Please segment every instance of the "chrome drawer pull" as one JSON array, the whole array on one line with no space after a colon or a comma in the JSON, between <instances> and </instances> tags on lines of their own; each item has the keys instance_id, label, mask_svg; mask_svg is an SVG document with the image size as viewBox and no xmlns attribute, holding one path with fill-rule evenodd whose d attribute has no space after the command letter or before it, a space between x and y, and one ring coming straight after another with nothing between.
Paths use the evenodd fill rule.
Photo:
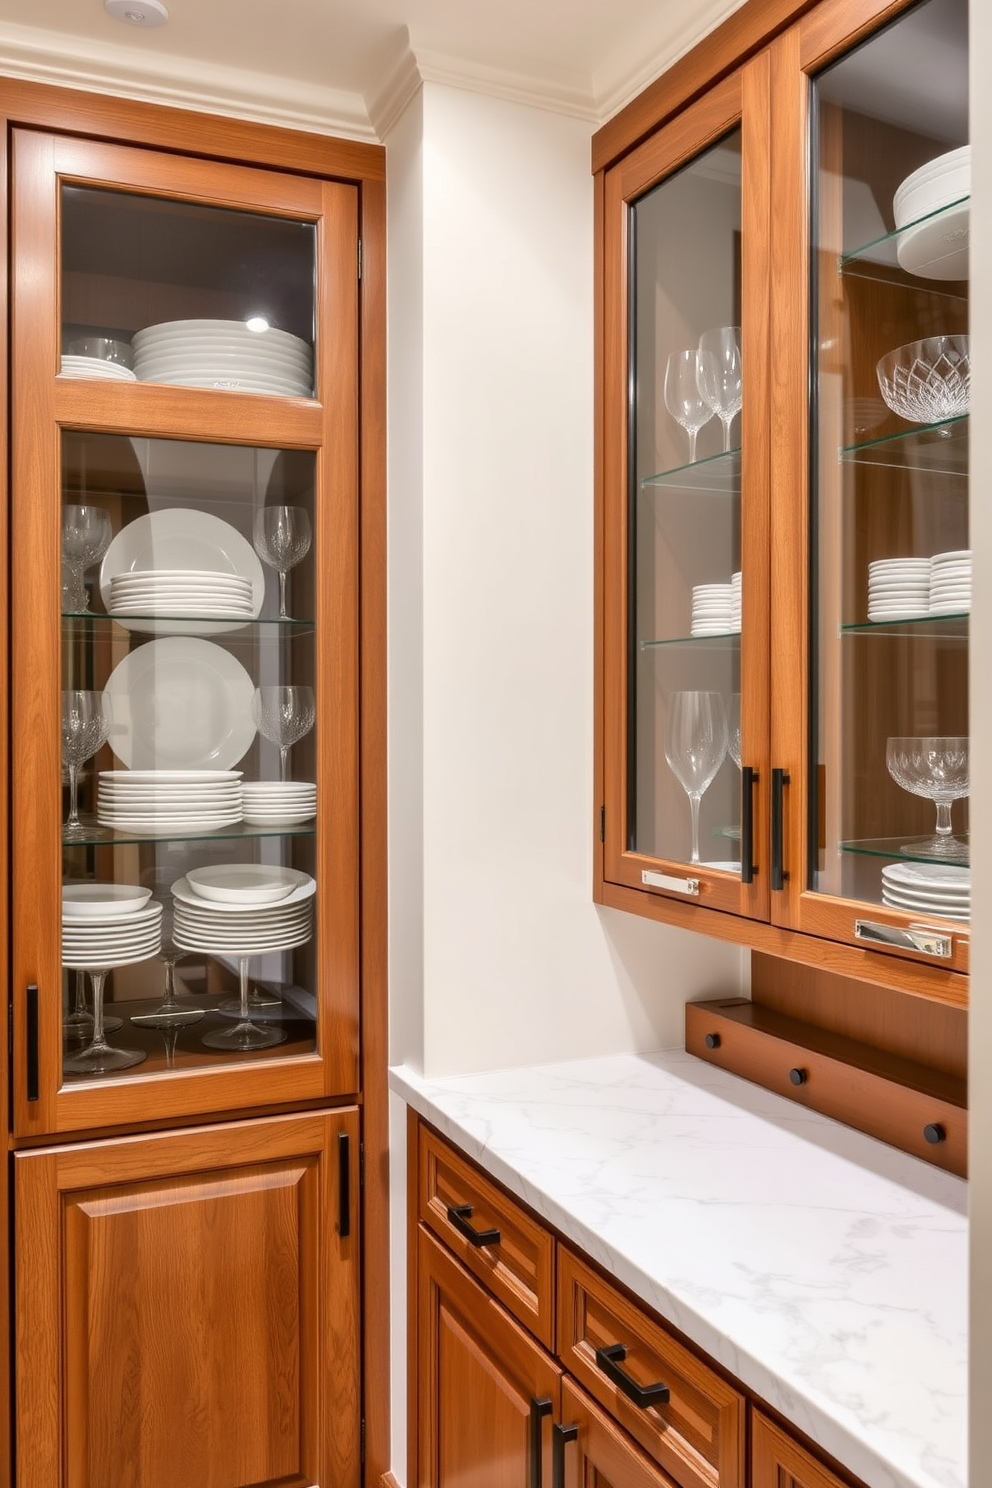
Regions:
<instances>
[{"instance_id":1,"label":"chrome drawer pull","mask_svg":"<svg viewBox=\"0 0 992 1488\"><path fill-rule=\"evenodd\" d=\"M627 1351L625 1346L620 1343L596 1349L596 1365L629 1399L644 1410L652 1405L668 1403L670 1399L670 1388L660 1382L644 1386L640 1385L618 1366L625 1359Z\"/></svg>"},{"instance_id":2,"label":"chrome drawer pull","mask_svg":"<svg viewBox=\"0 0 992 1488\"><path fill-rule=\"evenodd\" d=\"M645 870L641 873L642 883L648 886L666 889L688 895L698 897L700 885L699 878L692 878L684 879L651 871Z\"/></svg>"},{"instance_id":3,"label":"chrome drawer pull","mask_svg":"<svg viewBox=\"0 0 992 1488\"><path fill-rule=\"evenodd\" d=\"M953 955L953 936L922 925L911 925L907 929L863 920L855 920L855 938L871 942L917 951L934 957L946 959Z\"/></svg>"}]
</instances>

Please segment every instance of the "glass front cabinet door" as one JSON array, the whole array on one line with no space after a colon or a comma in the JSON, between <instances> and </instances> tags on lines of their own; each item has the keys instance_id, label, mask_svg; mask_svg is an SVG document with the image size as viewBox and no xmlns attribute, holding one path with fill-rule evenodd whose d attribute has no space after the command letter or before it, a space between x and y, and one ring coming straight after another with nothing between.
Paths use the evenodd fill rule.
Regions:
<instances>
[{"instance_id":1,"label":"glass front cabinet door","mask_svg":"<svg viewBox=\"0 0 992 1488\"><path fill-rule=\"evenodd\" d=\"M351 187L25 132L14 137L12 645L14 904L14 1114L19 1136L345 1095L358 1089L357 738L357 191Z\"/></svg>"}]
</instances>

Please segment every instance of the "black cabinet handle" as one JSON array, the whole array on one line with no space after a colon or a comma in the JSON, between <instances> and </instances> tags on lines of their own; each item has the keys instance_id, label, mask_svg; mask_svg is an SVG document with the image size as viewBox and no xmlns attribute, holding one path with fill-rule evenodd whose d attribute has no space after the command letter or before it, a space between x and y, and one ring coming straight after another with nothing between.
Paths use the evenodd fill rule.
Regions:
<instances>
[{"instance_id":1,"label":"black cabinet handle","mask_svg":"<svg viewBox=\"0 0 992 1488\"><path fill-rule=\"evenodd\" d=\"M473 1246L480 1247L498 1245L501 1238L499 1229L476 1230L469 1222L473 1213L473 1206L468 1204L447 1207L447 1217L453 1225Z\"/></svg>"},{"instance_id":2,"label":"black cabinet handle","mask_svg":"<svg viewBox=\"0 0 992 1488\"><path fill-rule=\"evenodd\" d=\"M790 783L789 772L780 768L774 768L772 772L771 795L771 890L781 891L788 876L783 867L784 845L784 787Z\"/></svg>"},{"instance_id":3,"label":"black cabinet handle","mask_svg":"<svg viewBox=\"0 0 992 1488\"><path fill-rule=\"evenodd\" d=\"M26 1097L29 1102L36 1102L40 1099L39 1082L39 1005L37 984L28 984L26 991Z\"/></svg>"},{"instance_id":4,"label":"black cabinet handle","mask_svg":"<svg viewBox=\"0 0 992 1488\"><path fill-rule=\"evenodd\" d=\"M346 1131L338 1134L339 1176L339 1234L342 1239L350 1236L350 1140Z\"/></svg>"},{"instance_id":5,"label":"black cabinet handle","mask_svg":"<svg viewBox=\"0 0 992 1488\"><path fill-rule=\"evenodd\" d=\"M927 1142L934 1145L940 1144L946 1140L946 1130L942 1124L938 1123L930 1123L925 1126L923 1130L924 1137Z\"/></svg>"},{"instance_id":6,"label":"black cabinet handle","mask_svg":"<svg viewBox=\"0 0 992 1488\"><path fill-rule=\"evenodd\" d=\"M542 1488L543 1461L542 1420L553 1412L553 1404L550 1398L532 1398L530 1408L530 1488Z\"/></svg>"},{"instance_id":7,"label":"black cabinet handle","mask_svg":"<svg viewBox=\"0 0 992 1488\"><path fill-rule=\"evenodd\" d=\"M754 824L754 814L753 810L754 788L760 778L758 771L749 766L741 766L741 879L744 884L751 884L758 870L753 860Z\"/></svg>"},{"instance_id":8,"label":"black cabinet handle","mask_svg":"<svg viewBox=\"0 0 992 1488\"><path fill-rule=\"evenodd\" d=\"M567 1426L561 1426L555 1423L552 1428L553 1460L552 1488L565 1488L565 1463L564 1454L566 1445L578 1438L578 1426L574 1424Z\"/></svg>"},{"instance_id":9,"label":"black cabinet handle","mask_svg":"<svg viewBox=\"0 0 992 1488\"><path fill-rule=\"evenodd\" d=\"M596 1363L600 1370L630 1399L640 1408L645 1409L652 1405L667 1403L670 1399L670 1388L660 1382L642 1387L618 1366L625 1359L627 1351L625 1346L619 1343L603 1348L596 1348Z\"/></svg>"}]
</instances>

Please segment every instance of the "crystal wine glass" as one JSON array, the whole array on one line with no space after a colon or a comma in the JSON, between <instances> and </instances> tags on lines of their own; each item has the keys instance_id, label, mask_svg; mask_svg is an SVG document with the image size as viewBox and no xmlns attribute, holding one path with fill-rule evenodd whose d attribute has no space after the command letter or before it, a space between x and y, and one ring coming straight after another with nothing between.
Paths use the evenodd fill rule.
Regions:
<instances>
[{"instance_id":1,"label":"crystal wine glass","mask_svg":"<svg viewBox=\"0 0 992 1488\"><path fill-rule=\"evenodd\" d=\"M931 838L901 846L900 851L907 855L933 857L954 861L968 861L968 846L952 835L951 809L953 801L968 796L970 787L969 758L969 738L965 736L924 736L920 737L890 737L887 742L886 761L890 776L906 791L934 802L937 815L935 833Z\"/></svg>"},{"instance_id":2,"label":"crystal wine glass","mask_svg":"<svg viewBox=\"0 0 992 1488\"><path fill-rule=\"evenodd\" d=\"M732 693L729 698L727 714L728 750L738 769L741 769L742 756L741 737L741 693Z\"/></svg>"},{"instance_id":3,"label":"crystal wine glass","mask_svg":"<svg viewBox=\"0 0 992 1488\"><path fill-rule=\"evenodd\" d=\"M202 1043L206 1046L234 1052L244 1052L276 1045L286 1040L287 1032L273 1025L260 1026L251 1021L249 1002L248 969L250 956L242 953L237 956L239 973L240 1013L238 1022L229 1028L210 1032L203 1036Z\"/></svg>"},{"instance_id":4,"label":"crystal wine glass","mask_svg":"<svg viewBox=\"0 0 992 1488\"><path fill-rule=\"evenodd\" d=\"M277 505L262 508L255 516L253 542L256 551L263 561L279 572L279 619L288 619L286 607L286 573L305 557L311 546L311 525L306 509L297 506Z\"/></svg>"},{"instance_id":5,"label":"crystal wine glass","mask_svg":"<svg viewBox=\"0 0 992 1488\"><path fill-rule=\"evenodd\" d=\"M162 1003L150 1013L132 1016L130 1020L133 1025L140 1027L149 1027L161 1030L193 1024L202 1020L205 1015L204 1010L182 1005L176 993L175 980L175 964L188 953L176 946L173 938L174 910L172 901L163 901L162 928L162 941L159 959L164 963L165 969L164 997ZM172 1049L173 1054L175 1045L173 1040Z\"/></svg>"},{"instance_id":6,"label":"crystal wine glass","mask_svg":"<svg viewBox=\"0 0 992 1488\"><path fill-rule=\"evenodd\" d=\"M63 1016L62 1027L64 1040L83 1039L91 1033L94 1020L86 1005L85 992L85 971L76 968L75 975L75 985L72 1011ZM111 1032L123 1027L123 1020L115 1016L108 1016L105 1012L103 1022L105 1032Z\"/></svg>"},{"instance_id":7,"label":"crystal wine glass","mask_svg":"<svg viewBox=\"0 0 992 1488\"><path fill-rule=\"evenodd\" d=\"M691 864L699 864L699 809L701 798L716 774L727 752L728 739L726 713L720 693L705 691L679 691L670 695L666 711L665 728L665 755L670 767L689 797L692 829Z\"/></svg>"},{"instance_id":8,"label":"crystal wine glass","mask_svg":"<svg viewBox=\"0 0 992 1488\"><path fill-rule=\"evenodd\" d=\"M74 613L87 612L89 608L89 597L83 582L85 570L103 558L111 542L112 530L109 514L102 508L97 506L68 504L62 507L61 526L61 552L64 571L62 590L62 607L64 611Z\"/></svg>"},{"instance_id":9,"label":"crystal wine glass","mask_svg":"<svg viewBox=\"0 0 992 1488\"><path fill-rule=\"evenodd\" d=\"M67 840L84 836L84 829L78 816L78 779L80 766L98 752L109 736L112 720L110 702L105 693L98 691L68 690L62 692L62 757L67 771L70 791L70 810L63 834Z\"/></svg>"},{"instance_id":10,"label":"crystal wine glass","mask_svg":"<svg viewBox=\"0 0 992 1488\"><path fill-rule=\"evenodd\" d=\"M742 407L742 371L739 327L721 327L707 331L701 336L698 349L697 375L699 392L707 407L722 421L724 438L723 450L730 450L730 430L733 419Z\"/></svg>"},{"instance_id":11,"label":"crystal wine glass","mask_svg":"<svg viewBox=\"0 0 992 1488\"><path fill-rule=\"evenodd\" d=\"M666 408L679 425L685 429L689 437L689 464L694 463L696 456L696 437L699 429L712 417L713 411L700 392L697 374L698 352L692 348L670 354L667 362L664 385L664 398Z\"/></svg>"},{"instance_id":12,"label":"crystal wine glass","mask_svg":"<svg viewBox=\"0 0 992 1488\"><path fill-rule=\"evenodd\" d=\"M287 756L289 748L301 739L313 728L315 720L315 694L310 686L265 686L255 689L252 700L252 719L262 736L280 748L280 781L286 781Z\"/></svg>"},{"instance_id":13,"label":"crystal wine glass","mask_svg":"<svg viewBox=\"0 0 992 1488\"><path fill-rule=\"evenodd\" d=\"M93 989L93 1030L90 1043L81 1051L63 1056L63 1068L65 1072L96 1075L131 1067L146 1059L145 1051L112 1047L107 1042L104 1015L104 987L109 968L97 969L89 968Z\"/></svg>"}]
</instances>

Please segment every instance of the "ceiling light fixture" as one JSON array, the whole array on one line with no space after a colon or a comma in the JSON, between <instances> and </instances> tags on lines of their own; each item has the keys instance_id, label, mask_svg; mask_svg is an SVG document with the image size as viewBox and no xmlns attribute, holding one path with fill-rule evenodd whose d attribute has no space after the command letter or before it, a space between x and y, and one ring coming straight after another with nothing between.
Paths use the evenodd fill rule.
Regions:
<instances>
[{"instance_id":1,"label":"ceiling light fixture","mask_svg":"<svg viewBox=\"0 0 992 1488\"><path fill-rule=\"evenodd\" d=\"M131 26L145 28L153 28L165 25L169 18L168 10L161 0L104 0L104 8L113 18Z\"/></svg>"}]
</instances>

